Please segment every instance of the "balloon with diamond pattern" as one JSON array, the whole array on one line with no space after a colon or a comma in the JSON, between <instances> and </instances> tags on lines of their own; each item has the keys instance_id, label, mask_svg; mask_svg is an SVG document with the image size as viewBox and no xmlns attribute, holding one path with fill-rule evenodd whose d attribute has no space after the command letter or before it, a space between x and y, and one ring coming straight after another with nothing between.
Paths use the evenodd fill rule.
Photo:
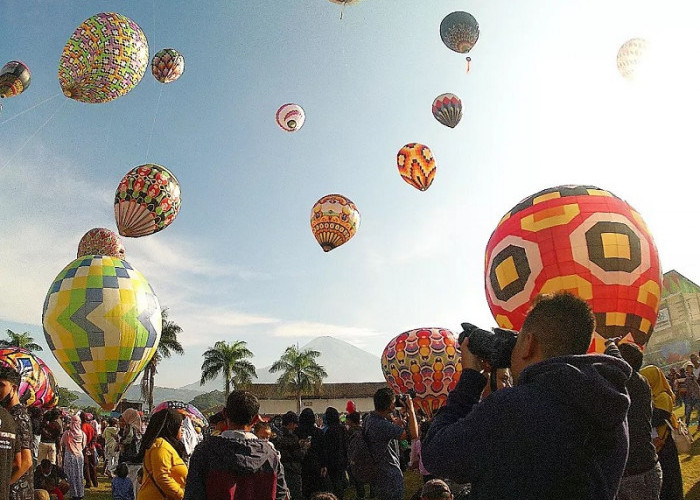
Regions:
<instances>
[{"instance_id":1,"label":"balloon with diamond pattern","mask_svg":"<svg viewBox=\"0 0 700 500\"><path fill-rule=\"evenodd\" d=\"M126 261L113 257L96 255L78 258L66 266L58 275L49 288L43 307L43 324L46 340L58 362L77 385L105 410L112 410L152 357L157 348L162 328L161 309L156 295L144 276Z\"/></svg>"}]
</instances>

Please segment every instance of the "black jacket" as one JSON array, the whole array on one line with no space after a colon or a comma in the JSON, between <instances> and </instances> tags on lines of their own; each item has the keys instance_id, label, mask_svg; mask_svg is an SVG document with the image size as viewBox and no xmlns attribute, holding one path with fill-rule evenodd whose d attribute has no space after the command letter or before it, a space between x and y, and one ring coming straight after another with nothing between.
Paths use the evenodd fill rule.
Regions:
<instances>
[{"instance_id":1,"label":"black jacket","mask_svg":"<svg viewBox=\"0 0 700 500\"><path fill-rule=\"evenodd\" d=\"M479 404L480 394L487 380L475 370L464 370L456 388L449 394L447 404L436 416L422 445L422 457L425 468L438 477L445 476L460 483L472 482L474 499L524 500L568 499L614 500L624 470L628 449L627 413L630 402L624 385L632 370L624 361L605 355L583 355L552 358L529 366L521 374L515 387L496 391Z\"/></svg>"}]
</instances>

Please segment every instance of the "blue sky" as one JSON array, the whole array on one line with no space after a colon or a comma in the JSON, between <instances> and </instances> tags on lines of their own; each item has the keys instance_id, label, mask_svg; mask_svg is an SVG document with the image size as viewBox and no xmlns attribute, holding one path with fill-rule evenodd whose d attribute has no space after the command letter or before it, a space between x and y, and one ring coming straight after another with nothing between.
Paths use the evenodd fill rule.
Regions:
<instances>
[{"instance_id":1,"label":"blue sky","mask_svg":"<svg viewBox=\"0 0 700 500\"><path fill-rule=\"evenodd\" d=\"M115 228L111 203L119 180L132 167L149 162L166 165L180 180L183 203L178 219L166 230L146 238L124 239L128 260L147 277L161 300L184 330L185 357L162 363L157 384L177 387L198 379L202 352L217 340L246 340L259 367L269 364L292 342L304 343L318 335L333 335L379 355L388 341L402 331L423 326L441 326L457 331L461 321L493 325L483 291L483 252L489 236L501 216L519 200L543 188L566 183L594 184L614 192L640 210L655 237L664 270L675 268L692 279L699 279L696 193L698 182L697 118L700 107L694 33L700 7L693 0L672 2L579 0L476 1L366 0L346 8L342 21L339 6L325 0L211 1L0 1L0 60L22 59L32 70L32 86L21 96L5 100L0 120L0 281L0 328L31 332L43 342L41 311L44 296L55 275L74 258L79 238L91 227ZM86 105L61 96L56 68L66 39L85 18L102 11L115 11L134 19L147 34L151 56L162 47L174 47L185 56L185 73L177 82L163 87L148 73L134 91L108 104ZM362 214L360 229L349 243L325 255L308 228L310 208L319 197L338 191L354 201ZM482 36L472 52L472 70L467 76L463 56L447 50L439 38L439 21L453 10L468 10L480 23ZM400 179L395 162L396 151L408 141L430 145L437 161L437 176L429 191L419 192ZM614 61L620 44L636 36L651 41L658 57L648 80L632 84L620 78ZM464 103L464 118L456 129L447 129L432 118L431 101L444 91L458 94ZM285 102L298 102L307 111L304 127L293 135L276 128L276 109ZM73 387L50 353L43 356L63 384Z\"/></svg>"}]
</instances>

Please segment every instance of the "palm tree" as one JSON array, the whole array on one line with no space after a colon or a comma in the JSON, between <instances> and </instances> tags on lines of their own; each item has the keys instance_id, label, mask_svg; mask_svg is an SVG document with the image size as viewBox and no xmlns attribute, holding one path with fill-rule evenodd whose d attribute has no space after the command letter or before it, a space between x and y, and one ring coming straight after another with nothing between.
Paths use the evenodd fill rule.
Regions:
<instances>
[{"instance_id":1,"label":"palm tree","mask_svg":"<svg viewBox=\"0 0 700 500\"><path fill-rule=\"evenodd\" d=\"M9 340L0 340L0 347L4 348L9 347L19 347L31 352L39 351L43 351L43 348L38 344L34 342L34 338L27 332L20 333L16 333L9 329L5 330Z\"/></svg>"},{"instance_id":2,"label":"palm tree","mask_svg":"<svg viewBox=\"0 0 700 500\"><path fill-rule=\"evenodd\" d=\"M282 373L277 382L280 386L281 390L293 392L296 396L298 412L301 412L301 396L303 392L309 391L313 388L319 388L322 383L323 378L328 376L323 366L318 365L315 359L320 356L320 352L311 349L299 350L298 346L290 346L285 351L281 358L272 365L269 371L273 373L281 371Z\"/></svg>"},{"instance_id":3,"label":"palm tree","mask_svg":"<svg viewBox=\"0 0 700 500\"><path fill-rule=\"evenodd\" d=\"M222 341L218 341L203 354L204 360L201 369L202 373L200 383L201 386L206 382L215 378L222 373L226 398L231 391L231 386L236 389L244 387L250 384L253 378L257 378L255 367L251 362L246 360L254 355L246 346L246 341L236 341L229 343Z\"/></svg>"},{"instance_id":4,"label":"palm tree","mask_svg":"<svg viewBox=\"0 0 700 500\"><path fill-rule=\"evenodd\" d=\"M162 327L160 340L157 349L155 353L144 369L141 381L141 393L142 397L147 403L149 414L153 407L154 378L157 371L157 367L163 358L170 358L173 352L180 355L184 354L184 350L177 337L182 331L181 327L173 321L168 319L168 308L161 309Z\"/></svg>"}]
</instances>

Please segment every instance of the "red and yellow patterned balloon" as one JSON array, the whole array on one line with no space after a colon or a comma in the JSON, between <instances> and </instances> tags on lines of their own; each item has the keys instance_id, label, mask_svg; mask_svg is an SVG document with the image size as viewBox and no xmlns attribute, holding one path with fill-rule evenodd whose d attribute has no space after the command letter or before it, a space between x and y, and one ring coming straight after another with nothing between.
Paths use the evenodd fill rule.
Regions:
<instances>
[{"instance_id":1,"label":"red and yellow patterned balloon","mask_svg":"<svg viewBox=\"0 0 700 500\"><path fill-rule=\"evenodd\" d=\"M417 189L424 191L428 189L433 182L436 172L436 166L435 159L429 147L418 143L409 143L400 149L397 155L397 165L400 174L405 181Z\"/></svg>"},{"instance_id":2,"label":"red and yellow patterned balloon","mask_svg":"<svg viewBox=\"0 0 700 500\"><path fill-rule=\"evenodd\" d=\"M360 214L354 203L344 196L337 194L329 194L318 200L312 208L310 219L312 232L325 253L344 244L355 235L360 223Z\"/></svg>"},{"instance_id":3,"label":"red and yellow patterned balloon","mask_svg":"<svg viewBox=\"0 0 700 500\"><path fill-rule=\"evenodd\" d=\"M398 394L404 394L411 390L415 391L414 404L430 417L446 403L448 392L456 386L462 371L460 353L455 336L450 330L441 328L419 328L402 333L389 342L382 354L381 361L384 377L393 391Z\"/></svg>"},{"instance_id":4,"label":"red and yellow patterned balloon","mask_svg":"<svg viewBox=\"0 0 700 500\"><path fill-rule=\"evenodd\" d=\"M21 374L21 382L19 388L19 398L24 405L33 407L52 408L58 404L58 397L54 375L44 362L34 354L22 348L12 347L0 349L0 365L10 367Z\"/></svg>"},{"instance_id":5,"label":"red and yellow patterned balloon","mask_svg":"<svg viewBox=\"0 0 700 500\"><path fill-rule=\"evenodd\" d=\"M81 239L78 246L77 257L92 255L105 255L121 259L125 259L125 249L118 235L114 232L105 228L93 228L86 233Z\"/></svg>"},{"instance_id":6,"label":"red and yellow patterned balloon","mask_svg":"<svg viewBox=\"0 0 700 500\"><path fill-rule=\"evenodd\" d=\"M567 290L586 300L595 314L598 334L605 338L631 335L637 344L642 345L648 341L656 321L661 295L661 274L658 254L652 236L642 218L629 204L607 191L593 186L560 186L541 191L521 201L502 218L489 240L486 250L485 286L488 304L498 324L505 328L520 329L532 300L537 294Z\"/></svg>"}]
</instances>

